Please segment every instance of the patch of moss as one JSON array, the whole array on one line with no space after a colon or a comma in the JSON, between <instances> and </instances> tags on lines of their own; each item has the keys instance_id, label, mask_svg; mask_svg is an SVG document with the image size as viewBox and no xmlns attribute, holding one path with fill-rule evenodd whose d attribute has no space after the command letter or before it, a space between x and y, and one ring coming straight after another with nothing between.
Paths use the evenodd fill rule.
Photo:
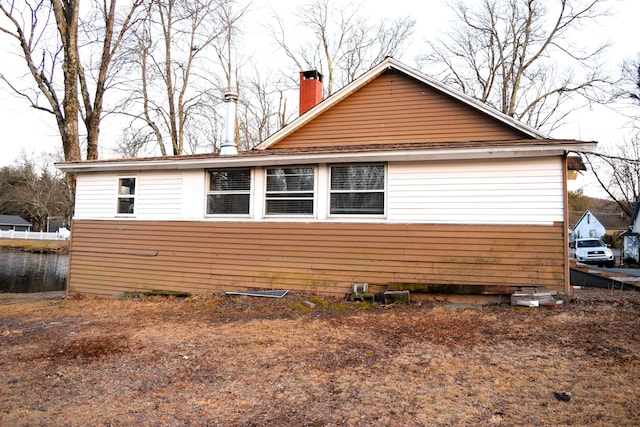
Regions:
<instances>
[{"instance_id":1,"label":"patch of moss","mask_svg":"<svg viewBox=\"0 0 640 427\"><path fill-rule=\"evenodd\" d=\"M156 297L179 298L186 298L191 296L191 294L187 292L171 291L161 291L135 292L123 292L123 299L134 299L148 297Z\"/></svg>"},{"instance_id":2,"label":"patch of moss","mask_svg":"<svg viewBox=\"0 0 640 427\"><path fill-rule=\"evenodd\" d=\"M373 302L367 301L361 301L354 304L360 309L368 310L373 309L378 307L378 304Z\"/></svg>"},{"instance_id":3,"label":"patch of moss","mask_svg":"<svg viewBox=\"0 0 640 427\"><path fill-rule=\"evenodd\" d=\"M219 302L221 301L213 299L215 300L209 300L205 305L206 308L216 308L219 304Z\"/></svg>"},{"instance_id":4,"label":"patch of moss","mask_svg":"<svg viewBox=\"0 0 640 427\"><path fill-rule=\"evenodd\" d=\"M357 304L340 303L331 307L331 310L339 312L344 311L353 311L357 308L356 305Z\"/></svg>"},{"instance_id":5,"label":"patch of moss","mask_svg":"<svg viewBox=\"0 0 640 427\"><path fill-rule=\"evenodd\" d=\"M322 307L324 310L328 309L330 305L329 301L322 299L318 297L314 297L309 300L311 302Z\"/></svg>"},{"instance_id":6,"label":"patch of moss","mask_svg":"<svg viewBox=\"0 0 640 427\"><path fill-rule=\"evenodd\" d=\"M367 310L379 307L377 303L366 301L358 301L356 302L351 302L339 303L335 305L331 306L331 310L340 312L341 311Z\"/></svg>"},{"instance_id":7,"label":"patch of moss","mask_svg":"<svg viewBox=\"0 0 640 427\"><path fill-rule=\"evenodd\" d=\"M291 308L298 311L303 314L307 313L310 309L305 305L304 305L302 301L295 302L297 303L292 304Z\"/></svg>"}]
</instances>

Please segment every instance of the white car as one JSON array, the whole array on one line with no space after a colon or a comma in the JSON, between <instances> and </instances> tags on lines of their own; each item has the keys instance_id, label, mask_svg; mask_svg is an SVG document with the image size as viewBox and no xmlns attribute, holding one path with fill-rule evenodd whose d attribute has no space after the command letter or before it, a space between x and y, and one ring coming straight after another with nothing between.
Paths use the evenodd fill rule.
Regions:
<instances>
[{"instance_id":1,"label":"white car","mask_svg":"<svg viewBox=\"0 0 640 427\"><path fill-rule=\"evenodd\" d=\"M601 239L593 238L587 238L583 239L577 239L570 243L570 254L579 262L589 264L596 264L602 266L611 267L615 267L615 258L612 251Z\"/></svg>"}]
</instances>

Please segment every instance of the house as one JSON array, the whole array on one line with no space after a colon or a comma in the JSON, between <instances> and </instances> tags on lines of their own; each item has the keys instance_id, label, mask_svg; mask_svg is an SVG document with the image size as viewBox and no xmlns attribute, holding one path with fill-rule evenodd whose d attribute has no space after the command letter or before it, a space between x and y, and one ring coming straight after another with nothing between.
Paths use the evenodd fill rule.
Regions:
<instances>
[{"instance_id":1,"label":"house","mask_svg":"<svg viewBox=\"0 0 640 427\"><path fill-rule=\"evenodd\" d=\"M603 236L606 232L605 228L599 220L592 214L590 210L586 210L580 218L572 228L574 235L576 239L585 238L599 238Z\"/></svg>"},{"instance_id":2,"label":"house","mask_svg":"<svg viewBox=\"0 0 640 427\"><path fill-rule=\"evenodd\" d=\"M228 132L220 154L67 162L56 165L61 171L77 175L77 186L68 275L68 292L104 296L130 291L168 290L194 292L284 289L339 296L349 293L355 283L367 283L370 292L407 289L434 292L486 295L508 294L521 287L538 286L569 293L567 228L567 154L593 150L595 142L553 139L456 91L389 57L340 91L317 104L307 98L321 100L322 82L319 73L301 72L301 116L251 150L236 152ZM228 115L235 97L228 96Z\"/></svg>"},{"instance_id":3,"label":"house","mask_svg":"<svg viewBox=\"0 0 640 427\"><path fill-rule=\"evenodd\" d=\"M640 263L640 218L639 214L640 210L640 198L636 203L629 223L628 230L623 233L623 262Z\"/></svg>"},{"instance_id":4,"label":"house","mask_svg":"<svg viewBox=\"0 0 640 427\"><path fill-rule=\"evenodd\" d=\"M5 231L30 231L32 224L25 220L19 216L9 215L0 215L0 230Z\"/></svg>"},{"instance_id":5,"label":"house","mask_svg":"<svg viewBox=\"0 0 640 427\"><path fill-rule=\"evenodd\" d=\"M622 233L626 230L628 222L628 217L621 212L598 212L597 216L590 210L586 210L575 223L572 229L576 238L600 238L606 234L613 235Z\"/></svg>"}]
</instances>

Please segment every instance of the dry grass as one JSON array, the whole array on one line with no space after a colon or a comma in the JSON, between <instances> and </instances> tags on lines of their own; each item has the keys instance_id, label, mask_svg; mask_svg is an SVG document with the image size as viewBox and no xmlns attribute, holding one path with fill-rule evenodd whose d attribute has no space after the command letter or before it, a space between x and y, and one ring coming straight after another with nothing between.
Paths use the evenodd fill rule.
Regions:
<instances>
[{"instance_id":1,"label":"dry grass","mask_svg":"<svg viewBox=\"0 0 640 427\"><path fill-rule=\"evenodd\" d=\"M580 290L574 303L555 310L497 307L437 306L425 303L390 307L370 307L336 300L315 302L315 308L305 308L305 295L288 295L283 300L237 297L202 296L183 299L159 298L124 300L0 298L0 425L141 426L203 425L244 426L436 426L461 425L478 426L545 425L634 426L640 424L640 293ZM571 392L570 402L557 400L552 392Z\"/></svg>"},{"instance_id":2,"label":"dry grass","mask_svg":"<svg viewBox=\"0 0 640 427\"><path fill-rule=\"evenodd\" d=\"M0 239L0 249L17 250L28 252L50 253L54 252L63 253L68 253L69 241L43 240L30 240L8 239Z\"/></svg>"}]
</instances>

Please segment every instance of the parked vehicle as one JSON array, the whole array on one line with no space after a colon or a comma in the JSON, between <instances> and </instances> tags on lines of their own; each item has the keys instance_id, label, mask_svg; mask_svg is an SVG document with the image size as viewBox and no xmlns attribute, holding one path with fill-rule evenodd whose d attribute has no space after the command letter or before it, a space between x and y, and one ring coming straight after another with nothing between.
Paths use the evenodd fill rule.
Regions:
<instances>
[{"instance_id":1,"label":"parked vehicle","mask_svg":"<svg viewBox=\"0 0 640 427\"><path fill-rule=\"evenodd\" d=\"M593 238L588 238L584 239L577 239L570 243L570 255L579 262L589 264L595 264L600 266L613 267L615 266L615 257L612 251L601 239Z\"/></svg>"}]
</instances>

